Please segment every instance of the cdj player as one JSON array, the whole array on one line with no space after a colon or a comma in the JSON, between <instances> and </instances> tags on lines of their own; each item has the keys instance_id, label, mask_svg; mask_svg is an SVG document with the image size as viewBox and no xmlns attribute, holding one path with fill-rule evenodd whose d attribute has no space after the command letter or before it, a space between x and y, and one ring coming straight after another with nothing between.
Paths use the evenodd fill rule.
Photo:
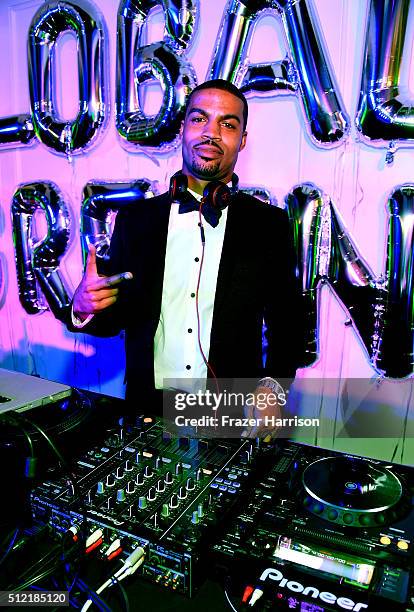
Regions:
<instances>
[{"instance_id":1,"label":"cdj player","mask_svg":"<svg viewBox=\"0 0 414 612\"><path fill-rule=\"evenodd\" d=\"M294 610L298 612L338 612L342 610L403 611L412 610L412 576L414 525L413 495L414 483L412 469L287 442L278 444L276 449L263 450L257 468L257 478L244 503L228 526L225 533L213 547L220 571L232 577L236 608Z\"/></svg>"}]
</instances>

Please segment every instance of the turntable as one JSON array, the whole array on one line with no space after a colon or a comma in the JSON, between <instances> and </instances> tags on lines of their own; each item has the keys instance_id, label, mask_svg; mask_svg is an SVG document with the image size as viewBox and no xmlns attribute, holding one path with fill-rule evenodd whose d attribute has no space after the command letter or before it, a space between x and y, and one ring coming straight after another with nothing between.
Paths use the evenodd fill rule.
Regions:
<instances>
[{"instance_id":1,"label":"turntable","mask_svg":"<svg viewBox=\"0 0 414 612\"><path fill-rule=\"evenodd\" d=\"M264 595L254 605L254 609L311 611L325 612L338 610L404 612L411 610L413 561L414 523L413 499L414 491L414 470L408 467L329 451L281 440L275 449L264 450L262 463L258 468L256 482L230 527L214 546L220 573L229 572L240 597L238 604L242 605L246 584L258 584ZM248 599L244 603L251 608Z\"/></svg>"}]
</instances>

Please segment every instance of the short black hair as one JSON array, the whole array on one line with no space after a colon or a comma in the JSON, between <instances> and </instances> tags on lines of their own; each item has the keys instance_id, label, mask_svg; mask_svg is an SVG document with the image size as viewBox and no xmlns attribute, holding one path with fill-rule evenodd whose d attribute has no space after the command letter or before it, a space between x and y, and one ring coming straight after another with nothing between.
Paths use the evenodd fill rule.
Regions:
<instances>
[{"instance_id":1,"label":"short black hair","mask_svg":"<svg viewBox=\"0 0 414 612\"><path fill-rule=\"evenodd\" d=\"M222 79L213 79L204 82L196 86L191 92L188 98L187 103L187 109L189 108L190 102L193 95L197 92L201 90L208 89L217 89L221 90L226 91L230 93L242 101L243 105L243 130L245 130L247 124L248 116L248 104L246 99L243 93L232 83L226 80Z\"/></svg>"}]
</instances>

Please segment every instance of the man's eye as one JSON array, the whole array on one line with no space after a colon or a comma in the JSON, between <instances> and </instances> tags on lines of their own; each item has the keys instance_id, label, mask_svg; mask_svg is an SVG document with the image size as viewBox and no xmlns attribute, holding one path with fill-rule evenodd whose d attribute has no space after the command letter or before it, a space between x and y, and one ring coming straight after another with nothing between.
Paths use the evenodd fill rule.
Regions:
<instances>
[{"instance_id":1,"label":"man's eye","mask_svg":"<svg viewBox=\"0 0 414 612\"><path fill-rule=\"evenodd\" d=\"M228 122L223 122L223 126L227 128L228 129L236 129L236 127L232 124Z\"/></svg>"},{"instance_id":2,"label":"man's eye","mask_svg":"<svg viewBox=\"0 0 414 612\"><path fill-rule=\"evenodd\" d=\"M193 117L192 120L192 122L196 123L200 123L200 122L204 121L204 118L202 117Z\"/></svg>"}]
</instances>

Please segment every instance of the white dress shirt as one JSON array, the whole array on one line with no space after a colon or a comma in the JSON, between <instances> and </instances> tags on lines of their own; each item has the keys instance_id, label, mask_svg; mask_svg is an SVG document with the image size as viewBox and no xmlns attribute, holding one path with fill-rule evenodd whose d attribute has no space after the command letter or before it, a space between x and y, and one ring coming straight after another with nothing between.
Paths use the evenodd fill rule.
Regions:
<instances>
[{"instance_id":1,"label":"white dress shirt","mask_svg":"<svg viewBox=\"0 0 414 612\"><path fill-rule=\"evenodd\" d=\"M202 245L198 211L179 214L179 203L172 203L169 221L160 318L154 340L154 371L156 388L176 388L193 393L200 389L204 390L207 373L207 367L199 347L196 302L197 285L202 257ZM217 279L223 244L228 208L223 211L218 226L214 228L201 217L205 236L205 250L199 289L199 310L201 346L205 356L208 360ZM200 195L190 191L198 201L202 200Z\"/></svg>"}]
</instances>

